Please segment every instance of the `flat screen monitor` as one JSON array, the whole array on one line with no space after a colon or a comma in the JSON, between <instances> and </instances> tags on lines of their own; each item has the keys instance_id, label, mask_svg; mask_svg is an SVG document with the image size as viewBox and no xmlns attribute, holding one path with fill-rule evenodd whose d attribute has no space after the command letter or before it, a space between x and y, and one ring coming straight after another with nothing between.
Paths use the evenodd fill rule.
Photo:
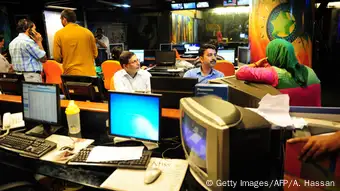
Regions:
<instances>
[{"instance_id":1,"label":"flat screen monitor","mask_svg":"<svg viewBox=\"0 0 340 191\"><path fill-rule=\"evenodd\" d=\"M171 8L174 10L179 10L184 9L183 3L173 3L172 5L171 3Z\"/></svg>"},{"instance_id":2,"label":"flat screen monitor","mask_svg":"<svg viewBox=\"0 0 340 191\"><path fill-rule=\"evenodd\" d=\"M195 95L195 86L198 82L198 78L192 78L172 77L156 76L152 76L151 79L151 92L154 93L158 94L162 94L162 108L174 108L178 109L179 107L179 100L184 97L191 97Z\"/></svg>"},{"instance_id":3,"label":"flat screen monitor","mask_svg":"<svg viewBox=\"0 0 340 191\"><path fill-rule=\"evenodd\" d=\"M176 49L179 54L181 55L185 53L185 51L184 44L173 44L172 47L172 49Z\"/></svg>"},{"instance_id":4,"label":"flat screen monitor","mask_svg":"<svg viewBox=\"0 0 340 191\"><path fill-rule=\"evenodd\" d=\"M197 3L196 7L199 8L209 8L209 2L197 2Z\"/></svg>"},{"instance_id":5,"label":"flat screen monitor","mask_svg":"<svg viewBox=\"0 0 340 191\"><path fill-rule=\"evenodd\" d=\"M238 61L241 63L245 64L249 64L250 62L250 51L248 47L240 47L239 45L238 50Z\"/></svg>"},{"instance_id":6,"label":"flat screen monitor","mask_svg":"<svg viewBox=\"0 0 340 191\"><path fill-rule=\"evenodd\" d=\"M184 54L198 54L200 46L199 44L184 44L185 51Z\"/></svg>"},{"instance_id":7,"label":"flat screen monitor","mask_svg":"<svg viewBox=\"0 0 340 191\"><path fill-rule=\"evenodd\" d=\"M24 77L22 73L0 73L0 90L2 94L19 95L23 94L22 93L22 86L21 82L24 81Z\"/></svg>"},{"instance_id":8,"label":"flat screen monitor","mask_svg":"<svg viewBox=\"0 0 340 191\"><path fill-rule=\"evenodd\" d=\"M160 139L160 123L161 109L160 105L161 99L161 95L152 94L130 93L125 92L109 91L109 124L110 134L114 136L124 137L133 139L142 140L153 142L158 142Z\"/></svg>"},{"instance_id":9,"label":"flat screen monitor","mask_svg":"<svg viewBox=\"0 0 340 191\"><path fill-rule=\"evenodd\" d=\"M261 116L247 109L242 108L214 96L203 96L205 97L184 98L180 100L180 125L181 139L184 152L186 158L189 162L189 169L194 178L204 187L208 190L223 190L226 188L215 183L232 180L239 182L242 180L267 180L270 173L270 169L267 164L271 160L268 154L270 151L270 129L271 125ZM206 180L210 180L214 183L207 188ZM243 190L242 185L238 185L238 190ZM240 169L245 170L250 173L243 173Z\"/></svg>"},{"instance_id":10,"label":"flat screen monitor","mask_svg":"<svg viewBox=\"0 0 340 191\"><path fill-rule=\"evenodd\" d=\"M236 4L236 0L224 0L223 2L223 6L235 6Z\"/></svg>"},{"instance_id":11,"label":"flat screen monitor","mask_svg":"<svg viewBox=\"0 0 340 191\"><path fill-rule=\"evenodd\" d=\"M235 62L235 49L225 49L223 50L218 50L217 54L223 57L225 61L226 60L230 62L233 63Z\"/></svg>"},{"instance_id":12,"label":"flat screen monitor","mask_svg":"<svg viewBox=\"0 0 340 191\"><path fill-rule=\"evenodd\" d=\"M184 7L184 9L195 9L196 7L196 3L194 2L190 2L186 3L183 3Z\"/></svg>"},{"instance_id":13,"label":"flat screen monitor","mask_svg":"<svg viewBox=\"0 0 340 191\"><path fill-rule=\"evenodd\" d=\"M105 99L105 93L103 81L102 79L97 77L98 76L87 76L67 75L61 75L63 86L64 93L67 99L72 100L84 101L103 102Z\"/></svg>"},{"instance_id":14,"label":"flat screen monitor","mask_svg":"<svg viewBox=\"0 0 340 191\"><path fill-rule=\"evenodd\" d=\"M36 122L42 124L44 128L37 128L41 130L30 131L33 135L42 136L46 137L55 132L59 127L52 130L51 125L60 125L61 123L60 93L58 84L52 84L29 82L22 82L22 99L23 113L23 117L25 121Z\"/></svg>"},{"instance_id":15,"label":"flat screen monitor","mask_svg":"<svg viewBox=\"0 0 340 191\"><path fill-rule=\"evenodd\" d=\"M155 54L155 61L157 65L166 65L170 66L171 65L175 65L176 61L176 55L175 51L156 51Z\"/></svg>"},{"instance_id":16,"label":"flat screen monitor","mask_svg":"<svg viewBox=\"0 0 340 191\"><path fill-rule=\"evenodd\" d=\"M170 43L161 43L160 46L159 50L162 51L171 51L172 49L172 44Z\"/></svg>"},{"instance_id":17,"label":"flat screen monitor","mask_svg":"<svg viewBox=\"0 0 340 191\"><path fill-rule=\"evenodd\" d=\"M132 49L134 50L129 50L129 51L134 53L136 55L139 60L141 64L144 63L144 50L140 49L141 50Z\"/></svg>"},{"instance_id":18,"label":"flat screen monitor","mask_svg":"<svg viewBox=\"0 0 340 191\"><path fill-rule=\"evenodd\" d=\"M237 5L249 5L249 1L251 0L237 0Z\"/></svg>"}]
</instances>

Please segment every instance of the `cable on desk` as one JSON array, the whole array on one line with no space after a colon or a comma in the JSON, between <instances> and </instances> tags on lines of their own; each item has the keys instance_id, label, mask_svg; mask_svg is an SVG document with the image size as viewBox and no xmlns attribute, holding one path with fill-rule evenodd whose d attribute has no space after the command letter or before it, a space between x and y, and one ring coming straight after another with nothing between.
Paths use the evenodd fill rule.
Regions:
<instances>
[{"instance_id":1,"label":"cable on desk","mask_svg":"<svg viewBox=\"0 0 340 191\"><path fill-rule=\"evenodd\" d=\"M172 150L174 150L180 147L182 144L180 144L175 147L166 149L166 150L162 152L162 158L165 158L164 155L167 151Z\"/></svg>"},{"instance_id":2,"label":"cable on desk","mask_svg":"<svg viewBox=\"0 0 340 191\"><path fill-rule=\"evenodd\" d=\"M4 134L0 135L0 138L2 138L8 135L10 130L8 129L6 129L6 132Z\"/></svg>"}]
</instances>

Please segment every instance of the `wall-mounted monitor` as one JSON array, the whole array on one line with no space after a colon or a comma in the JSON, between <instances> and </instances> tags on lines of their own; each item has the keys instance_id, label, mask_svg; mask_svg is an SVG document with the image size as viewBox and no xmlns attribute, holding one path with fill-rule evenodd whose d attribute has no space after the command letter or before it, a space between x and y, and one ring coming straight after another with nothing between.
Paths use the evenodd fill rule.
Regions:
<instances>
[{"instance_id":1,"label":"wall-mounted monitor","mask_svg":"<svg viewBox=\"0 0 340 191\"><path fill-rule=\"evenodd\" d=\"M194 2L190 2L186 3L183 3L184 7L184 9L195 9L196 7L196 3Z\"/></svg>"},{"instance_id":2,"label":"wall-mounted monitor","mask_svg":"<svg viewBox=\"0 0 340 191\"><path fill-rule=\"evenodd\" d=\"M184 9L183 3L173 3L172 5L171 3L171 8L174 10L179 10Z\"/></svg>"},{"instance_id":3,"label":"wall-mounted monitor","mask_svg":"<svg viewBox=\"0 0 340 191\"><path fill-rule=\"evenodd\" d=\"M197 2L197 3L196 7L199 8L209 8L209 2L205 1L206 2Z\"/></svg>"},{"instance_id":4,"label":"wall-mounted monitor","mask_svg":"<svg viewBox=\"0 0 340 191\"><path fill-rule=\"evenodd\" d=\"M249 0L237 0L237 5L249 5L249 3L250 5Z\"/></svg>"},{"instance_id":5,"label":"wall-mounted monitor","mask_svg":"<svg viewBox=\"0 0 340 191\"><path fill-rule=\"evenodd\" d=\"M200 44L184 44L185 51L184 54L198 54L199 52Z\"/></svg>"},{"instance_id":6,"label":"wall-mounted monitor","mask_svg":"<svg viewBox=\"0 0 340 191\"><path fill-rule=\"evenodd\" d=\"M223 2L223 6L235 6L236 4L236 0L224 0Z\"/></svg>"}]
</instances>

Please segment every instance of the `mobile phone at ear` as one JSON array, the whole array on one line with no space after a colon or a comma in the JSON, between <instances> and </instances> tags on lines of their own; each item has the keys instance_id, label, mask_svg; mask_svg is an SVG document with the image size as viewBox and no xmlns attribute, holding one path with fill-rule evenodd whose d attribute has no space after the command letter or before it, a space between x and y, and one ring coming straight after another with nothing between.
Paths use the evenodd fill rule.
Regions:
<instances>
[{"instance_id":1,"label":"mobile phone at ear","mask_svg":"<svg viewBox=\"0 0 340 191\"><path fill-rule=\"evenodd\" d=\"M30 37L30 38L34 40L33 37L34 39L35 35L33 32L33 29L31 28L30 27L28 32Z\"/></svg>"}]
</instances>

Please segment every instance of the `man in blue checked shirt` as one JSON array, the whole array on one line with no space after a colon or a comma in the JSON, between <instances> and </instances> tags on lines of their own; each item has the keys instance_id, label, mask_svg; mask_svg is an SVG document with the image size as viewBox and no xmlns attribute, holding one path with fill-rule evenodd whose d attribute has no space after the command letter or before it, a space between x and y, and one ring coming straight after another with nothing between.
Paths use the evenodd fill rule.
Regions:
<instances>
[{"instance_id":1,"label":"man in blue checked shirt","mask_svg":"<svg viewBox=\"0 0 340 191\"><path fill-rule=\"evenodd\" d=\"M201 67L195 68L192 69L186 72L183 77L196 78L198 78L198 83L203 83L207 84L209 80L224 77L223 73L212 68L215 66L217 58L216 57L216 48L214 45L210 44L205 44L200 47L199 52L199 58L202 64Z\"/></svg>"},{"instance_id":2,"label":"man in blue checked shirt","mask_svg":"<svg viewBox=\"0 0 340 191\"><path fill-rule=\"evenodd\" d=\"M17 72L23 72L25 79L25 81L38 82L42 82L41 75L42 67L42 63L46 61L46 53L42 45L42 38L40 34L36 31L36 27L34 23L27 19L20 19L17 25L17 29L19 34L9 45L9 50L13 66L13 69Z\"/></svg>"}]
</instances>

